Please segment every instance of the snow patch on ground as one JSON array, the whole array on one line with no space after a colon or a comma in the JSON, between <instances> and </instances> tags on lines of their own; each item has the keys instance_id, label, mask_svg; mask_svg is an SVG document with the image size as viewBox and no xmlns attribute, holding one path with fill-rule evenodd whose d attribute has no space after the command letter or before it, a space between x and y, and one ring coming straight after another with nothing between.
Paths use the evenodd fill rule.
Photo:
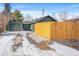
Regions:
<instances>
[{"instance_id":1,"label":"snow patch on ground","mask_svg":"<svg viewBox=\"0 0 79 59\"><path fill-rule=\"evenodd\" d=\"M0 36L0 56L60 56L60 55L63 55L63 56L79 56L79 51L75 49L71 48L60 43L56 42L55 41L50 45L49 46L54 49L55 49L55 51L52 50L42 50L38 48L34 44L32 44L28 41L28 39L26 38L26 35L28 33L28 31L21 31L21 32L8 32L8 33L6 33L6 35ZM13 40L12 40L16 36L17 33L21 33L24 36L22 38L23 39L23 47L19 47L14 53L13 49L12 49ZM13 35L10 35L10 34L13 34ZM3 34L5 34L4 32ZM7 34L9 34L7 35Z\"/></svg>"},{"instance_id":2,"label":"snow patch on ground","mask_svg":"<svg viewBox=\"0 0 79 59\"><path fill-rule=\"evenodd\" d=\"M17 32L12 32L10 33L10 32L6 33L6 34L11 34L14 33L13 35L8 35L7 36L5 35L2 37L2 39L0 39L0 56L55 56L55 55L57 56L57 55L60 55L56 53L55 51L51 51L51 50L42 50L36 47L34 44L32 44L27 40L26 35L28 32L23 32L23 31L17 33L21 33L23 35L23 39L25 40L23 41L23 47L19 47L15 52L12 49L13 40L12 39L17 35L15 33ZM4 34L5 34L5 33ZM14 35L15 34L15 35Z\"/></svg>"},{"instance_id":3,"label":"snow patch on ground","mask_svg":"<svg viewBox=\"0 0 79 59\"><path fill-rule=\"evenodd\" d=\"M11 41L13 37L14 39L15 35L10 35L12 36L3 36L2 40L1 38L0 41L0 55L3 55L5 50L7 47L8 43L10 43L10 39Z\"/></svg>"},{"instance_id":4,"label":"snow patch on ground","mask_svg":"<svg viewBox=\"0 0 79 59\"><path fill-rule=\"evenodd\" d=\"M79 51L70 47L64 45L60 43L54 41L50 46L50 47L55 49L57 53L61 54L59 55L68 56L79 56Z\"/></svg>"}]
</instances>

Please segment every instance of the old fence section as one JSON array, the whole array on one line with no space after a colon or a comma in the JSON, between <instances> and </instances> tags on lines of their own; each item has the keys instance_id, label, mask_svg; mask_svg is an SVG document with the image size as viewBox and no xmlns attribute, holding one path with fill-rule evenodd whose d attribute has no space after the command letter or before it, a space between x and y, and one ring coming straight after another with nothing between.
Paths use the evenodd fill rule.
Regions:
<instances>
[{"instance_id":1,"label":"old fence section","mask_svg":"<svg viewBox=\"0 0 79 59\"><path fill-rule=\"evenodd\" d=\"M68 40L75 39L79 39L79 23L67 22L38 22L40 23L36 23L35 26L35 31L37 35L44 37L50 40Z\"/></svg>"}]
</instances>

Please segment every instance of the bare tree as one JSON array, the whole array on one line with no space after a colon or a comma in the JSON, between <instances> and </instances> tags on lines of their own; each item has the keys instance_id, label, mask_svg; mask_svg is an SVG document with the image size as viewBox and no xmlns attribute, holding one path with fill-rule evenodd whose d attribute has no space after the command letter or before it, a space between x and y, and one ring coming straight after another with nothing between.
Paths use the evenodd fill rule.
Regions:
<instances>
[{"instance_id":1,"label":"bare tree","mask_svg":"<svg viewBox=\"0 0 79 59\"><path fill-rule=\"evenodd\" d=\"M63 10L60 14L59 12L59 17L60 21L63 21L67 19L68 17L68 12L64 11Z\"/></svg>"},{"instance_id":2,"label":"bare tree","mask_svg":"<svg viewBox=\"0 0 79 59\"><path fill-rule=\"evenodd\" d=\"M32 16L28 14L28 16L27 14L25 20L28 21L32 21L33 20Z\"/></svg>"},{"instance_id":3,"label":"bare tree","mask_svg":"<svg viewBox=\"0 0 79 59\"><path fill-rule=\"evenodd\" d=\"M57 16L55 12L54 12L52 16L53 16L53 18L57 19Z\"/></svg>"},{"instance_id":4,"label":"bare tree","mask_svg":"<svg viewBox=\"0 0 79 59\"><path fill-rule=\"evenodd\" d=\"M3 27L2 24L3 26L2 21L1 12L0 15L0 34L3 30Z\"/></svg>"},{"instance_id":5,"label":"bare tree","mask_svg":"<svg viewBox=\"0 0 79 59\"><path fill-rule=\"evenodd\" d=\"M72 18L76 19L79 19L79 15L76 15Z\"/></svg>"}]
</instances>

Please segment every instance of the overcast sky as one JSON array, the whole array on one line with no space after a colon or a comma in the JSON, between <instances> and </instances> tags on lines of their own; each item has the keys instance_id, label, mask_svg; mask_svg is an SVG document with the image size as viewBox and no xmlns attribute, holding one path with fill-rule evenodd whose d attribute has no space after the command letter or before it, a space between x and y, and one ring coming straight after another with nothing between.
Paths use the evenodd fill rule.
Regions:
<instances>
[{"instance_id":1,"label":"overcast sky","mask_svg":"<svg viewBox=\"0 0 79 59\"><path fill-rule=\"evenodd\" d=\"M63 12L61 11L65 11L69 13L69 14L78 15L79 13L79 4L77 3L14 3L10 4L12 8L11 7L12 11L13 11L17 9L21 11L22 12L24 16L29 15L33 16L33 18L37 18L42 16L42 8L46 9L45 10L45 15L53 15L53 13L57 13L56 14ZM0 11L4 10L3 9L3 4L0 4Z\"/></svg>"}]
</instances>

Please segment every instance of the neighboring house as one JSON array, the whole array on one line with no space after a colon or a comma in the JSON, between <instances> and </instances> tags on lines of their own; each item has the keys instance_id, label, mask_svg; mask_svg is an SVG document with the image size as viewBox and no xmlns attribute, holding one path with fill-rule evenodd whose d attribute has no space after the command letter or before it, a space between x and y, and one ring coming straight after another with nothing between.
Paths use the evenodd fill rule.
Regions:
<instances>
[{"instance_id":1,"label":"neighboring house","mask_svg":"<svg viewBox=\"0 0 79 59\"><path fill-rule=\"evenodd\" d=\"M34 23L36 22L30 21L23 21L23 30L28 31L26 30L30 31L34 31Z\"/></svg>"},{"instance_id":2,"label":"neighboring house","mask_svg":"<svg viewBox=\"0 0 79 59\"><path fill-rule=\"evenodd\" d=\"M31 27L31 23L33 22L29 21L23 21L23 30L26 30L24 31L29 30L29 31L32 30Z\"/></svg>"},{"instance_id":3,"label":"neighboring house","mask_svg":"<svg viewBox=\"0 0 79 59\"><path fill-rule=\"evenodd\" d=\"M22 22L17 22L14 20L10 20L7 26L7 30L10 31L22 31L23 30L23 26Z\"/></svg>"},{"instance_id":4,"label":"neighboring house","mask_svg":"<svg viewBox=\"0 0 79 59\"><path fill-rule=\"evenodd\" d=\"M31 27L31 22L27 21L19 22L14 21L16 20L10 20L7 26L7 30L10 31L23 31L21 30L27 31L31 31L32 30Z\"/></svg>"},{"instance_id":5,"label":"neighboring house","mask_svg":"<svg viewBox=\"0 0 79 59\"><path fill-rule=\"evenodd\" d=\"M79 24L79 19L70 19L63 21L64 22L78 22Z\"/></svg>"}]
</instances>

